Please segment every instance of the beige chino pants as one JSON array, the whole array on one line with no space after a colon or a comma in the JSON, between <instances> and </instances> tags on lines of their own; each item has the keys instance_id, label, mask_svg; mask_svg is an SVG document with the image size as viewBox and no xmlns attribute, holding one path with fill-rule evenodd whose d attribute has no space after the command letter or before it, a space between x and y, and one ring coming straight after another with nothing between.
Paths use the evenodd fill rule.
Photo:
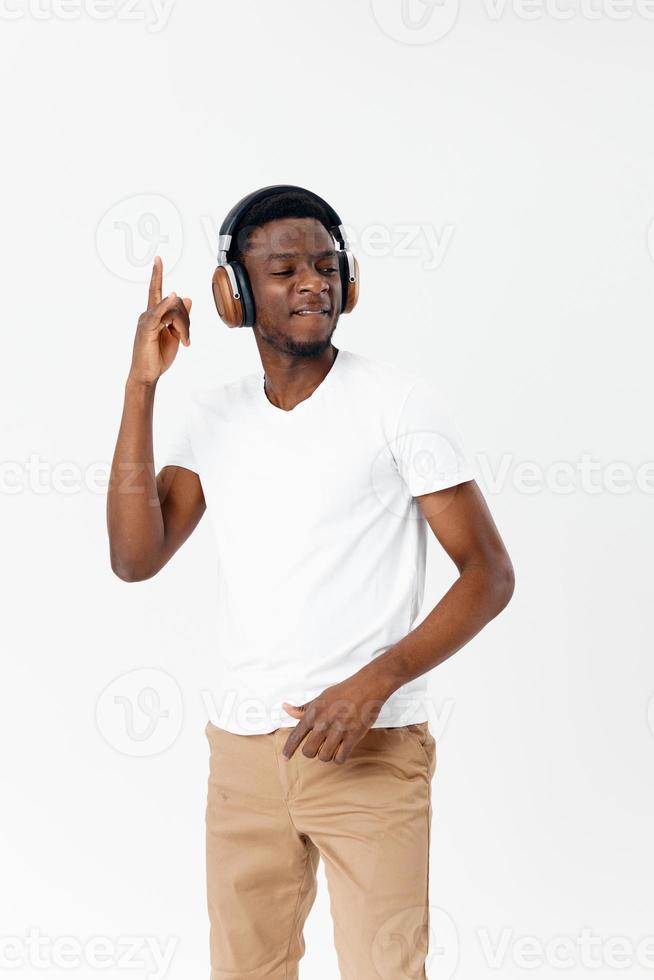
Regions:
<instances>
[{"instance_id":1,"label":"beige chino pants","mask_svg":"<svg viewBox=\"0 0 654 980\"><path fill-rule=\"evenodd\" d=\"M342 766L303 755L301 743L289 761L280 753L292 729L284 726L266 734L238 735L208 724L206 730L210 751L206 828L207 890L210 925L211 980L299 980L299 962L305 951L303 928L317 892L316 871L320 857L324 862L341 980L424 980L429 931L429 858L431 823L431 782L436 766L436 744L426 722L393 728L370 728Z\"/></svg>"}]
</instances>

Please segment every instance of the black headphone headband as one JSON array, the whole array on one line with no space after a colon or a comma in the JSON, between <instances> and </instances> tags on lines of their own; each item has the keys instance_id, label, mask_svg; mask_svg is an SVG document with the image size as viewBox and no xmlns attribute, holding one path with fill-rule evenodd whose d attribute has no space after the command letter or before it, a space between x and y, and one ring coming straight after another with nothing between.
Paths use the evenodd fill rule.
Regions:
<instances>
[{"instance_id":1,"label":"black headphone headband","mask_svg":"<svg viewBox=\"0 0 654 980\"><path fill-rule=\"evenodd\" d=\"M321 206L330 225L328 230L335 242L341 286L341 312L350 312L357 302L359 286L358 264L350 248L339 215L325 200L310 190L294 185L269 185L245 196L229 212L223 222L219 233L217 265L212 282L212 290L219 315L229 327L253 326L257 320L254 298L247 271L242 263L229 257L237 233L240 229L246 211L253 205L270 196L292 192L304 194Z\"/></svg>"},{"instance_id":2,"label":"black headphone headband","mask_svg":"<svg viewBox=\"0 0 654 980\"><path fill-rule=\"evenodd\" d=\"M340 217L330 204L315 193L307 189L293 185L269 185L245 196L233 207L223 221L219 234L218 249L218 260L220 264L226 262L233 243L233 237L242 217L251 206L270 196L288 192L300 192L307 195L313 199L325 209L331 223L330 232L342 249L347 251L348 245Z\"/></svg>"}]
</instances>

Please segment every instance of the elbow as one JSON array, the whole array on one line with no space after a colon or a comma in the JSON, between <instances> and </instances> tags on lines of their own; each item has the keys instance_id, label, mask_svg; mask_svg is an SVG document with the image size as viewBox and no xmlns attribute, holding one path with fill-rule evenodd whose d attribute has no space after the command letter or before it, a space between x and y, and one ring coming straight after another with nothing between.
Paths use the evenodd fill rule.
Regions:
<instances>
[{"instance_id":1,"label":"elbow","mask_svg":"<svg viewBox=\"0 0 654 980\"><path fill-rule=\"evenodd\" d=\"M134 582L142 580L140 576L135 569L133 569L112 561L111 566L113 572L121 581L128 582Z\"/></svg>"},{"instance_id":2,"label":"elbow","mask_svg":"<svg viewBox=\"0 0 654 980\"><path fill-rule=\"evenodd\" d=\"M117 559L112 558L111 563L111 567L114 574L122 581L130 583L135 582L141 582L153 577L159 569L151 567L146 567L142 564L126 563L122 562Z\"/></svg>"},{"instance_id":3,"label":"elbow","mask_svg":"<svg viewBox=\"0 0 654 980\"><path fill-rule=\"evenodd\" d=\"M497 563L493 570L493 582L494 588L497 598L497 613L501 612L509 603L515 591L515 573L512 562L507 555L503 560Z\"/></svg>"},{"instance_id":4,"label":"elbow","mask_svg":"<svg viewBox=\"0 0 654 980\"><path fill-rule=\"evenodd\" d=\"M504 553L490 557L486 556L480 560L474 560L460 570L462 574L469 570L476 578L479 597L485 607L488 618L493 619L507 606L513 595L515 588L515 574L513 566L508 554Z\"/></svg>"},{"instance_id":5,"label":"elbow","mask_svg":"<svg viewBox=\"0 0 654 980\"><path fill-rule=\"evenodd\" d=\"M108 551L111 570L121 581L130 583L144 581L155 576L165 563L163 559L163 549L158 547L149 547L131 540L109 534Z\"/></svg>"}]
</instances>

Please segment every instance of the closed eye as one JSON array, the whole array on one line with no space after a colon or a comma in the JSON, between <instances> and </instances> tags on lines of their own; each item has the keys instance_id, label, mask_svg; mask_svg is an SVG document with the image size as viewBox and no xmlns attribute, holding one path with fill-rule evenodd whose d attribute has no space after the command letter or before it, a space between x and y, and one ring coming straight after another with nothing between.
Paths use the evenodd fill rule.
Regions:
<instances>
[{"instance_id":1,"label":"closed eye","mask_svg":"<svg viewBox=\"0 0 654 980\"><path fill-rule=\"evenodd\" d=\"M276 276L283 276L292 274L293 270L284 270L280 271L271 273L271 275ZM338 269L334 267L329 267L331 268L319 270L325 274L332 274L338 271Z\"/></svg>"}]
</instances>

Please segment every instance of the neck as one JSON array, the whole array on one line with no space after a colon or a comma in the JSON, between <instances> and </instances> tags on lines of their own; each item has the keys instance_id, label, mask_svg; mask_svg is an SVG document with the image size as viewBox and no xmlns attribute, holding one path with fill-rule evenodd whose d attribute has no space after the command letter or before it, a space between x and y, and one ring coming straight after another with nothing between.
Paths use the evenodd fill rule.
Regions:
<instances>
[{"instance_id":1,"label":"neck","mask_svg":"<svg viewBox=\"0 0 654 980\"><path fill-rule=\"evenodd\" d=\"M322 382L333 366L339 351L332 345L326 351L315 357L299 357L275 351L270 352L270 356L262 359L264 370L264 390L269 401L277 407L287 411L292 409L300 402L309 397Z\"/></svg>"}]
</instances>

